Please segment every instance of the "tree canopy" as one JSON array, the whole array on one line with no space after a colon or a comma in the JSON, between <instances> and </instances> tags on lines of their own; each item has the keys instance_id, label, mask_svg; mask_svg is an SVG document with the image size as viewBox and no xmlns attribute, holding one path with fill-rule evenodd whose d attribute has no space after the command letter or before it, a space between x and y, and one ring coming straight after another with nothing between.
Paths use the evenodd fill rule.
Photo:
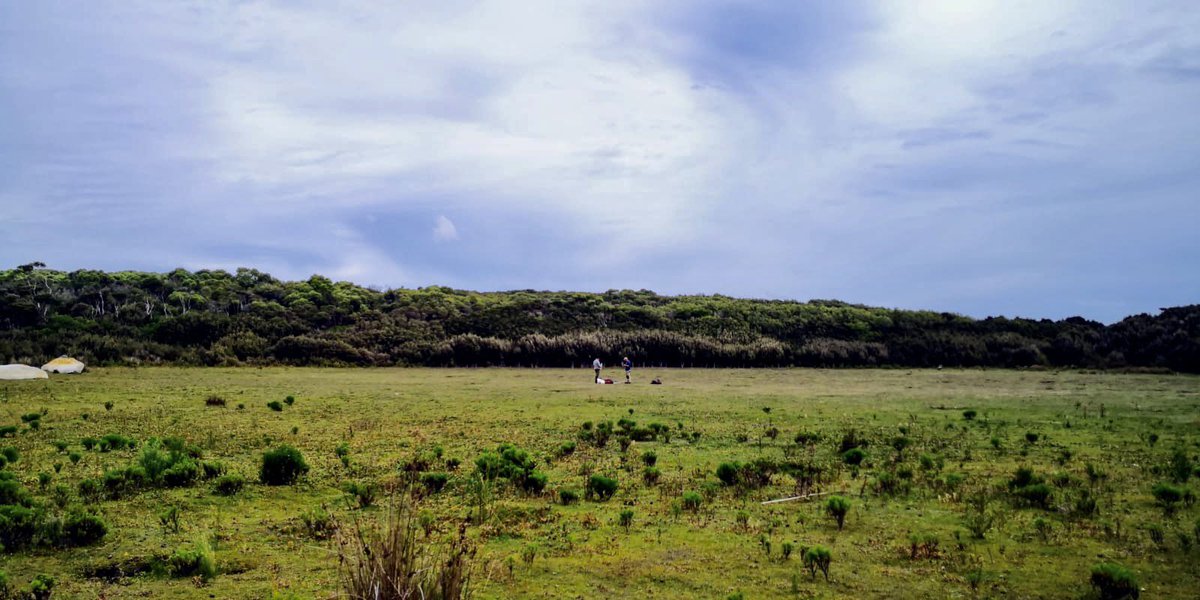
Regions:
<instances>
[{"instance_id":1,"label":"tree canopy","mask_svg":"<svg viewBox=\"0 0 1200 600\"><path fill-rule=\"evenodd\" d=\"M630 355L639 365L768 367L785 366L974 366L1023 367L1036 365L1105 368L1148 367L1200 373L1200 305L1164 309L1157 315L1140 314L1109 326L1077 317L1057 321L1003 318L975 319L951 313L877 308L829 300L797 301L739 299L725 296L663 296L647 290L613 290L602 293L532 291L474 292L436 286L380 291L315 275L304 281L282 281L255 269L148 272L58 271L33 263L0 272L0 360L36 363L66 353L93 364L304 364L474 366L569 366L589 364L592 358Z\"/></svg>"}]
</instances>

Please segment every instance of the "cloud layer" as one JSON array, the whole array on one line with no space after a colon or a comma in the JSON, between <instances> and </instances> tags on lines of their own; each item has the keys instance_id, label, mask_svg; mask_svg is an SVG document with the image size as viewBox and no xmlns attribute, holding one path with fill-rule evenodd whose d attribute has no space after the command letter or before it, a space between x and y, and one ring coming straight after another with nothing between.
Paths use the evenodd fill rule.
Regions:
<instances>
[{"instance_id":1,"label":"cloud layer","mask_svg":"<svg viewBox=\"0 0 1200 600\"><path fill-rule=\"evenodd\" d=\"M42 260L57 268L231 268L246 264L295 278L316 272L376 285L581 289L629 288L807 299L816 297L982 315L1086 316L1103 320L1199 300L1200 141L1200 15L1185 2L919 2L915 3L587 2L305 3L130 3L0 3L0 112L0 228L0 265Z\"/></svg>"}]
</instances>

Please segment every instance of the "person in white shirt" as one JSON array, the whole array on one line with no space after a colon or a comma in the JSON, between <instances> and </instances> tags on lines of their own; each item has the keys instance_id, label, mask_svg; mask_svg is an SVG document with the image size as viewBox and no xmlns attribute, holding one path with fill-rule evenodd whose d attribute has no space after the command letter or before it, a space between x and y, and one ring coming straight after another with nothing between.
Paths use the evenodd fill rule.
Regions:
<instances>
[{"instance_id":1,"label":"person in white shirt","mask_svg":"<svg viewBox=\"0 0 1200 600\"><path fill-rule=\"evenodd\" d=\"M595 372L595 376L594 380L598 383L600 382L600 376L603 365L599 358L594 358L592 365Z\"/></svg>"}]
</instances>

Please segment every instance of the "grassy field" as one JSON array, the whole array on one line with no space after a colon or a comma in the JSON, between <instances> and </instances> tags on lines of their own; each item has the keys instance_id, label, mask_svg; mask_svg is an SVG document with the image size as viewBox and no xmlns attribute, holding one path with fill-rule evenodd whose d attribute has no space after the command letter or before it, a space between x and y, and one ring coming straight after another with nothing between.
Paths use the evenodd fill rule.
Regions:
<instances>
[{"instance_id":1,"label":"grassy field","mask_svg":"<svg viewBox=\"0 0 1200 600\"><path fill-rule=\"evenodd\" d=\"M212 482L131 492L118 499L87 502L108 523L108 535L95 546L0 553L0 566L18 586L42 572L56 577L55 598L330 598L338 591L338 559L333 543L314 539L299 516L322 505L343 521L386 513L386 492L368 509L357 509L340 487L348 481L396 485L402 464L427 456L430 470L451 473L445 490L421 499L436 544L454 534L458 523L476 515L466 486L481 453L508 442L530 451L550 480L543 494L528 495L498 483L484 521L467 529L478 546L471 579L475 598L728 598L852 598L1091 597L1089 568L1099 561L1117 562L1136 572L1145 598L1200 598L1199 508L1182 503L1171 515L1150 494L1153 484L1170 480L1169 461L1178 448L1194 465L1200 442L1200 377L1039 371L773 370L664 370L636 372L636 385L596 386L587 370L266 369L108 368L44 381L0 383L0 425L18 425L18 433L0 441L21 455L7 467L44 507L75 504L80 482L138 462L141 448L103 452L83 449L82 439L118 433L138 441L179 436L248 479L245 489L230 497L215 495ZM578 439L584 423L622 420L666 425L671 440L634 441L624 453L616 434L603 449ZM257 483L262 452L286 443L301 450L312 470L297 485L270 487ZM148 567L201 540L212 546L220 574L206 583ZM841 493L851 504L842 531L826 512L827 496L763 506L762 501L796 494L795 469L819 469L812 491ZM758 459L780 467L765 486L720 484L718 464ZM585 490L585 472L615 476L620 488L610 500L559 504L558 489ZM1018 499L1009 482L1021 466L1032 468L1051 491L1045 507ZM829 581L804 569L800 549L818 544L831 549ZM864 462L857 468L846 465L839 448L850 429L866 441ZM979 507L992 524L979 540L968 531L965 518ZM655 452L661 477L654 486L643 481L644 452ZM937 539L937 547L912 558L912 536ZM169 507L178 507L178 531L159 522ZM699 493L699 510L684 509L681 495ZM296 400L274 412L266 404L289 396ZM44 411L35 430L20 417ZM576 440L575 452L559 457L561 444ZM629 527L620 525L621 511L633 511ZM214 394L227 402L224 407L205 405ZM817 441L796 443L797 433L811 434ZM347 443L346 465L334 451ZM444 465L453 457L463 464L454 471ZM644 383L661 376L662 387Z\"/></svg>"}]
</instances>

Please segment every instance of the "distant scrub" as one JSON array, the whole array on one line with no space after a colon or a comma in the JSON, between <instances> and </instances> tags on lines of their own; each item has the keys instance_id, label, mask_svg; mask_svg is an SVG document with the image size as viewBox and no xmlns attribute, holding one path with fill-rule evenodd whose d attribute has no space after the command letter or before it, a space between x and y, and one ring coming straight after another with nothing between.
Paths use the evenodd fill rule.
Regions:
<instances>
[{"instance_id":1,"label":"distant scrub","mask_svg":"<svg viewBox=\"0 0 1200 600\"><path fill-rule=\"evenodd\" d=\"M999 318L979 320L947 313L885 309L826 300L806 302L747 300L718 296L662 296L646 291L616 290L599 294L573 292L470 292L436 286L378 291L316 275L304 281L285 282L254 269L189 271L178 269L166 274L83 270L62 273L31 263L0 272L0 357L52 356L66 348L89 364L116 364L130 361L206 365L249 363L463 366L491 365L565 367L587 364L595 355L619 356L624 348L639 348L658 365L691 367L862 366L897 365L913 367L954 366L1021 367L1039 365L1198 371L1194 340L1200 337L1200 306L1169 307L1156 316L1135 315L1109 326L1075 317L1058 321ZM89 308L97 296L129 309L96 311ZM735 342L724 336L727 331L746 332ZM35 303L29 296L34 289L48 290ZM589 326L604 315L604 332ZM647 435L630 429L631 439Z\"/></svg>"}]
</instances>

